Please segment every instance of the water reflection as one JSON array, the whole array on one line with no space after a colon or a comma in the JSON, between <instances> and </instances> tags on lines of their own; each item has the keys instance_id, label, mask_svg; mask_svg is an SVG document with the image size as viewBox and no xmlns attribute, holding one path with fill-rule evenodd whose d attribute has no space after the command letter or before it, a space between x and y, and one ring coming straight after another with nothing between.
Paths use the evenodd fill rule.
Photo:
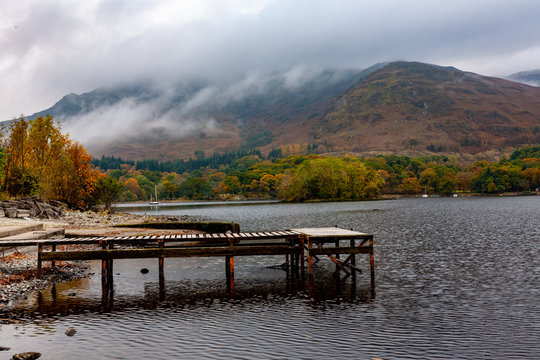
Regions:
<instances>
[{"instance_id":1,"label":"water reflection","mask_svg":"<svg viewBox=\"0 0 540 360\"><path fill-rule=\"evenodd\" d=\"M143 293L134 295L115 295L114 279L102 283L102 298L84 296L84 293L76 293L75 291L89 286L89 278L55 284L37 294L33 301L21 304L9 311L9 318L31 320L90 313L98 313L121 312L130 309L149 309L194 306L206 306L218 302L249 303L266 302L270 299L288 299L295 298L304 300L307 306L323 306L327 304L354 303L366 303L372 301L375 296L374 288L368 283L359 284L350 276L337 276L327 269L318 269L317 274L312 282L283 269L281 278L271 280L243 279L238 280L234 292L227 288L225 280L191 280L155 282L145 282Z\"/></svg>"}]
</instances>

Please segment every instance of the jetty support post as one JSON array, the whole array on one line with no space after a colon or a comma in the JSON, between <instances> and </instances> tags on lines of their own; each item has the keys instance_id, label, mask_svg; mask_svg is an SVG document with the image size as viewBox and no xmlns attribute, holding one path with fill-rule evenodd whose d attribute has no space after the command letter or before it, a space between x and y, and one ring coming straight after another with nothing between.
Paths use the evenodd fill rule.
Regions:
<instances>
[{"instance_id":1,"label":"jetty support post","mask_svg":"<svg viewBox=\"0 0 540 360\"><path fill-rule=\"evenodd\" d=\"M51 247L51 251L55 252L56 250L56 244L52 244ZM54 268L56 263L53 259L51 262L51 267Z\"/></svg>"},{"instance_id":2,"label":"jetty support post","mask_svg":"<svg viewBox=\"0 0 540 360\"><path fill-rule=\"evenodd\" d=\"M37 278L40 279L42 278L42 256L43 247L42 243L38 242L37 245L38 249L37 264Z\"/></svg>"},{"instance_id":3,"label":"jetty support post","mask_svg":"<svg viewBox=\"0 0 540 360\"><path fill-rule=\"evenodd\" d=\"M350 255L350 263L353 267L353 269L356 267L356 260L355 255L354 253ZM355 239L350 239L350 247L353 248L356 246L355 243ZM356 271L353 270L352 272L352 279L354 283L356 280Z\"/></svg>"},{"instance_id":4,"label":"jetty support post","mask_svg":"<svg viewBox=\"0 0 540 360\"><path fill-rule=\"evenodd\" d=\"M164 258L162 252L159 258L158 264L159 268L159 286L160 300L164 300L165 291L164 278ZM162 237L158 239L158 245L161 250L163 250L164 246L164 238Z\"/></svg>"},{"instance_id":5,"label":"jetty support post","mask_svg":"<svg viewBox=\"0 0 540 360\"><path fill-rule=\"evenodd\" d=\"M375 287L375 268L374 261L373 236L370 236L369 241L369 248L370 264L370 268L371 286L373 290Z\"/></svg>"},{"instance_id":6,"label":"jetty support post","mask_svg":"<svg viewBox=\"0 0 540 360\"><path fill-rule=\"evenodd\" d=\"M304 251L305 241L305 237L306 236L302 235L300 237L300 244L301 248L300 257L301 257L300 262L300 267L302 280L304 280L305 276L305 255Z\"/></svg>"},{"instance_id":7,"label":"jetty support post","mask_svg":"<svg viewBox=\"0 0 540 360\"><path fill-rule=\"evenodd\" d=\"M107 279L107 261L105 255L102 259L101 278L102 276L102 285L106 285ZM100 241L100 244L103 252L104 250L104 253L107 249L107 243L104 241Z\"/></svg>"},{"instance_id":8,"label":"jetty support post","mask_svg":"<svg viewBox=\"0 0 540 360\"><path fill-rule=\"evenodd\" d=\"M225 259L225 263L227 283L227 289L231 297L234 297L235 291L234 270L234 257L232 256L226 256ZM234 245L234 239L232 238L228 238L229 246L233 247Z\"/></svg>"},{"instance_id":9,"label":"jetty support post","mask_svg":"<svg viewBox=\"0 0 540 360\"><path fill-rule=\"evenodd\" d=\"M341 269L339 266L340 254L339 255L340 240L338 239L336 240L335 241L335 246L338 251L335 255L335 258L339 261L337 262L336 263L336 267L335 274L338 274Z\"/></svg>"},{"instance_id":10,"label":"jetty support post","mask_svg":"<svg viewBox=\"0 0 540 360\"><path fill-rule=\"evenodd\" d=\"M308 268L308 275L312 280L313 276L313 257L312 250L311 252L313 246L312 241L310 237L306 235L307 245Z\"/></svg>"},{"instance_id":11,"label":"jetty support post","mask_svg":"<svg viewBox=\"0 0 540 360\"><path fill-rule=\"evenodd\" d=\"M108 261L107 268L107 281L110 287L111 285L112 287L113 269L113 260L112 258L107 260ZM113 242L109 242L108 246L109 250L115 249L114 248L114 244Z\"/></svg>"}]
</instances>

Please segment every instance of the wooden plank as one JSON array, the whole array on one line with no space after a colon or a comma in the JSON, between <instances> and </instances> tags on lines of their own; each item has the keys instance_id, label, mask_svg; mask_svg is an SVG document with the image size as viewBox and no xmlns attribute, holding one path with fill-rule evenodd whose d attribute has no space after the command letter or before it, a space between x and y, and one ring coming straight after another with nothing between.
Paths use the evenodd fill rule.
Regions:
<instances>
[{"instance_id":1,"label":"wooden plank","mask_svg":"<svg viewBox=\"0 0 540 360\"><path fill-rule=\"evenodd\" d=\"M335 248L331 247L329 248L311 248L309 251L311 255L322 255L345 254L358 254L362 253L365 254L369 254L371 250L369 247L352 247L354 248L349 247L345 247Z\"/></svg>"},{"instance_id":2,"label":"wooden plank","mask_svg":"<svg viewBox=\"0 0 540 360\"><path fill-rule=\"evenodd\" d=\"M323 227L321 228L303 228L291 229L289 230L297 231L303 234L310 236L310 238L327 237L362 237L370 234L368 234L359 232L340 228L334 227Z\"/></svg>"},{"instance_id":3,"label":"wooden plank","mask_svg":"<svg viewBox=\"0 0 540 360\"><path fill-rule=\"evenodd\" d=\"M133 249L97 250L42 252L42 261L61 260L100 260L142 258L177 257L205 257L228 256L276 255L292 254L300 252L300 247L284 245L275 245L271 246L239 247L226 246L222 247L172 248Z\"/></svg>"}]
</instances>

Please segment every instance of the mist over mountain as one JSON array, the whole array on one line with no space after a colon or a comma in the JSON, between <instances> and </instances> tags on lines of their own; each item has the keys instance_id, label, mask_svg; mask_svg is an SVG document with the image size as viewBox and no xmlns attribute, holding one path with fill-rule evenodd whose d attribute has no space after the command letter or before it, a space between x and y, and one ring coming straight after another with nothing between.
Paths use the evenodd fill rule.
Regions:
<instances>
[{"instance_id":1,"label":"mist over mountain","mask_svg":"<svg viewBox=\"0 0 540 360\"><path fill-rule=\"evenodd\" d=\"M53 106L28 118L50 114L76 139L84 142L93 155L112 155L130 159L152 158L160 160L191 157L196 150L207 153L231 151L245 145L257 147L264 151L285 146L315 145L319 152L328 152L459 153L473 154L540 141L540 89L511 81L486 77L452 68L413 62L380 63L364 70L332 70L297 68L285 73L247 77L235 83L212 83L194 80L164 85L147 82L94 90L80 95L68 94Z\"/></svg>"},{"instance_id":2,"label":"mist over mountain","mask_svg":"<svg viewBox=\"0 0 540 360\"><path fill-rule=\"evenodd\" d=\"M537 70L525 71L512 74L512 75L508 76L508 79L514 81L530 85L539 87L540 85L540 69Z\"/></svg>"}]
</instances>

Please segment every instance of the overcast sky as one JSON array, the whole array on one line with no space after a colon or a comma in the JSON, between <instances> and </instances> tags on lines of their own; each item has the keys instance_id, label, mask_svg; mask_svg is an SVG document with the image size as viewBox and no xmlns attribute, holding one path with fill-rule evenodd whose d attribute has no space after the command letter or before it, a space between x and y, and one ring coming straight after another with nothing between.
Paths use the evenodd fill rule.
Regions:
<instances>
[{"instance_id":1,"label":"overcast sky","mask_svg":"<svg viewBox=\"0 0 540 360\"><path fill-rule=\"evenodd\" d=\"M234 81L251 76L298 69L325 68L364 68L379 62L395 60L412 60L452 66L490 76L504 76L514 72L540 68L540 0L459 0L447 1L425 0L352 0L348 1L240 0L235 1L125 0L0 0L0 119L10 119L22 113L29 115L49 107L69 92L80 93L100 87L142 79L164 83L172 80L203 77L210 80Z\"/></svg>"}]
</instances>

